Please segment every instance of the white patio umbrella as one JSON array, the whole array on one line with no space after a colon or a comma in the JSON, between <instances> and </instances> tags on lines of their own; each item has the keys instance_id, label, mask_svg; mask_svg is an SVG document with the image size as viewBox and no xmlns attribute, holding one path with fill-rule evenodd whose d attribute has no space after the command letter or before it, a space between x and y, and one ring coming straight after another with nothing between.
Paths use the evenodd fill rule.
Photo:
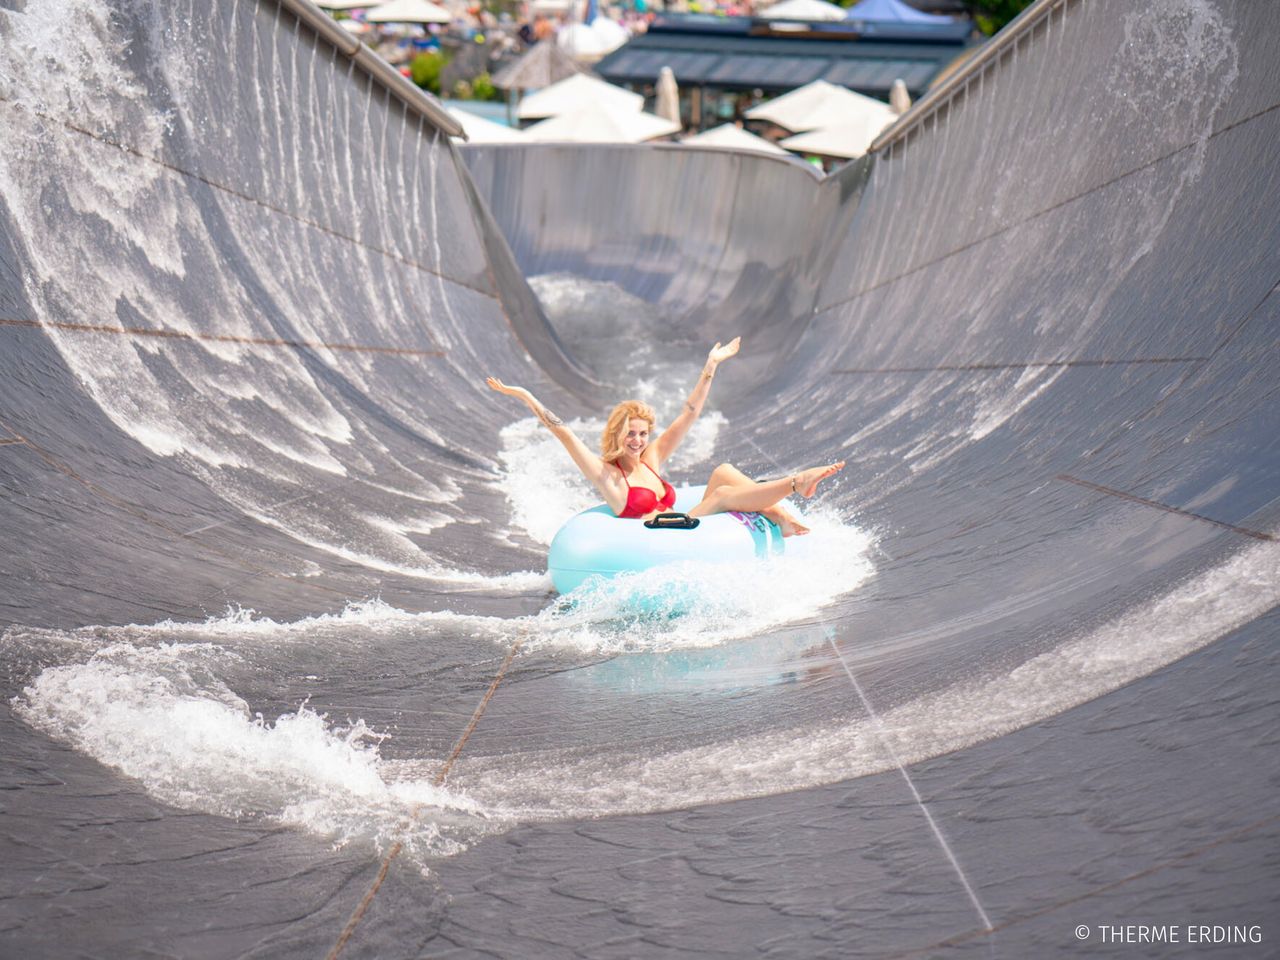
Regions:
<instances>
[{"instance_id":1,"label":"white patio umbrella","mask_svg":"<svg viewBox=\"0 0 1280 960\"><path fill-rule=\"evenodd\" d=\"M467 136L467 141L474 144L493 143L525 142L527 138L524 132L489 120L463 110L447 106L446 111L459 122Z\"/></svg>"},{"instance_id":2,"label":"white patio umbrella","mask_svg":"<svg viewBox=\"0 0 1280 960\"><path fill-rule=\"evenodd\" d=\"M760 119L783 125L781 118L793 120L803 112L809 110L828 95L835 86L825 81L818 80L792 90L785 94L759 104L744 112L747 119Z\"/></svg>"},{"instance_id":3,"label":"white patio umbrella","mask_svg":"<svg viewBox=\"0 0 1280 960\"><path fill-rule=\"evenodd\" d=\"M663 66L660 70L656 86L656 94L655 113L660 117L676 123L681 123L678 83L670 66Z\"/></svg>"},{"instance_id":4,"label":"white patio umbrella","mask_svg":"<svg viewBox=\"0 0 1280 960\"><path fill-rule=\"evenodd\" d=\"M590 23L590 28L605 45L609 53L624 45L630 38L626 28L616 21L603 16L598 16Z\"/></svg>"},{"instance_id":5,"label":"white patio umbrella","mask_svg":"<svg viewBox=\"0 0 1280 960\"><path fill-rule=\"evenodd\" d=\"M824 0L783 0L758 15L761 19L804 21L837 21L844 20L846 16L846 9Z\"/></svg>"},{"instance_id":6,"label":"white patio umbrella","mask_svg":"<svg viewBox=\"0 0 1280 960\"><path fill-rule=\"evenodd\" d=\"M371 8L382 4L386 0L317 0L317 6L330 10L346 10L362 8Z\"/></svg>"},{"instance_id":7,"label":"white patio umbrella","mask_svg":"<svg viewBox=\"0 0 1280 960\"><path fill-rule=\"evenodd\" d=\"M887 104L819 79L787 94L752 108L746 112L746 118L767 120L796 133L827 127L858 123L882 129L895 119L896 115Z\"/></svg>"},{"instance_id":8,"label":"white patio umbrella","mask_svg":"<svg viewBox=\"0 0 1280 960\"><path fill-rule=\"evenodd\" d=\"M637 143L678 132L680 125L656 116L636 110L612 108L593 103L571 112L561 114L527 128L523 131L530 140L541 142L616 143Z\"/></svg>"},{"instance_id":9,"label":"white patio umbrella","mask_svg":"<svg viewBox=\"0 0 1280 960\"><path fill-rule=\"evenodd\" d=\"M748 151L787 156L788 151L733 124L725 124L681 140L682 145L716 147L740 151Z\"/></svg>"},{"instance_id":10,"label":"white patio umbrella","mask_svg":"<svg viewBox=\"0 0 1280 960\"><path fill-rule=\"evenodd\" d=\"M584 23L573 23L560 29L555 37L559 48L576 60L593 61L601 58L612 49L606 39L595 32L591 27Z\"/></svg>"},{"instance_id":11,"label":"white patio umbrella","mask_svg":"<svg viewBox=\"0 0 1280 960\"><path fill-rule=\"evenodd\" d=\"M885 126L879 123L854 120L849 122L808 131L779 141L779 145L794 152L850 159L863 156Z\"/></svg>"},{"instance_id":12,"label":"white patio umbrella","mask_svg":"<svg viewBox=\"0 0 1280 960\"><path fill-rule=\"evenodd\" d=\"M388 2L380 3L374 11L366 15L365 21L379 23L432 23L447 24L452 22L453 17L446 9L428 0L388 0Z\"/></svg>"},{"instance_id":13,"label":"white patio umbrella","mask_svg":"<svg viewBox=\"0 0 1280 960\"><path fill-rule=\"evenodd\" d=\"M524 98L517 112L520 119L537 119L551 117L581 109L586 105L596 103L618 112L638 112L643 108L644 98L640 95L584 74L577 74L542 89Z\"/></svg>"}]
</instances>

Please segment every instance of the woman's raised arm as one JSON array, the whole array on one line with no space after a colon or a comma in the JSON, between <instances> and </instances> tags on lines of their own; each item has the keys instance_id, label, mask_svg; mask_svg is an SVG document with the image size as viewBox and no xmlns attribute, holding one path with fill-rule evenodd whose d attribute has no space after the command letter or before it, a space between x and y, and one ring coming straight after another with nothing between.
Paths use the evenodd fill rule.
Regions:
<instances>
[{"instance_id":1,"label":"woman's raised arm","mask_svg":"<svg viewBox=\"0 0 1280 960\"><path fill-rule=\"evenodd\" d=\"M525 388L506 385L496 378L488 377L485 382L492 390L520 399L563 445L586 478L608 499L609 486L606 482L609 475L607 466L601 457L593 452L553 413L546 408Z\"/></svg>"},{"instance_id":2,"label":"woman's raised arm","mask_svg":"<svg viewBox=\"0 0 1280 960\"><path fill-rule=\"evenodd\" d=\"M683 440L688 431L701 412L709 393L710 387L719 363L738 353L741 337L737 337L723 346L718 341L709 352L707 360L700 375L681 412L662 433L654 444L659 466L670 456Z\"/></svg>"}]
</instances>

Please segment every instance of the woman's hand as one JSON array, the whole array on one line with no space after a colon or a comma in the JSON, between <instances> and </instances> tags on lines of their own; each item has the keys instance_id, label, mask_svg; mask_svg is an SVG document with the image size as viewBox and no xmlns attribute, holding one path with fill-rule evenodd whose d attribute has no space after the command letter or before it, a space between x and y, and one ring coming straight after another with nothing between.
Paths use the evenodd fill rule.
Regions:
<instances>
[{"instance_id":1,"label":"woman's hand","mask_svg":"<svg viewBox=\"0 0 1280 960\"><path fill-rule=\"evenodd\" d=\"M494 377L488 377L485 382L492 389L498 392L524 400L532 399L532 396L528 390L520 387L506 385L501 381Z\"/></svg>"},{"instance_id":2,"label":"woman's hand","mask_svg":"<svg viewBox=\"0 0 1280 960\"><path fill-rule=\"evenodd\" d=\"M714 366L727 359L737 354L740 346L740 337L736 337L731 341L723 346L718 341L708 354L708 363Z\"/></svg>"}]
</instances>

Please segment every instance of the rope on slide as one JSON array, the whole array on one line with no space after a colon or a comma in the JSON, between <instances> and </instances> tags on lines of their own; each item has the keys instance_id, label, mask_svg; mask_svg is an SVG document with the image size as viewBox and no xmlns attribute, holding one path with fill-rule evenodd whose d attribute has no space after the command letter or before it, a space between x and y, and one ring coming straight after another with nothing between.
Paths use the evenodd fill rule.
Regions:
<instances>
[{"instance_id":1,"label":"rope on slide","mask_svg":"<svg viewBox=\"0 0 1280 960\"><path fill-rule=\"evenodd\" d=\"M503 662L476 708L472 716L434 780L435 787L442 785L486 709L488 704L507 672L525 637L523 632L511 646ZM403 840L397 840L387 853L372 884L352 914L339 937L325 960L336 960L355 931L386 877L392 863L403 849ZM409 823L416 821L422 809L422 803L411 809Z\"/></svg>"}]
</instances>

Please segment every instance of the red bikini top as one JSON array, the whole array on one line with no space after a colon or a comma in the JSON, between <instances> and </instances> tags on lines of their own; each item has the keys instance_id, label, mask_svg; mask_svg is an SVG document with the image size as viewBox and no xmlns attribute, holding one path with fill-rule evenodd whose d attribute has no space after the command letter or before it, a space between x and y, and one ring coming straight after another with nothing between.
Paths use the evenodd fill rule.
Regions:
<instances>
[{"instance_id":1,"label":"red bikini top","mask_svg":"<svg viewBox=\"0 0 1280 960\"><path fill-rule=\"evenodd\" d=\"M631 519L639 519L658 510L669 510L674 504L677 496L671 485L661 478L652 467L648 467L662 483L664 488L664 495L660 500L651 489L637 486L631 486L625 471L619 464L615 464L622 474L629 491L625 508L617 517Z\"/></svg>"}]
</instances>

